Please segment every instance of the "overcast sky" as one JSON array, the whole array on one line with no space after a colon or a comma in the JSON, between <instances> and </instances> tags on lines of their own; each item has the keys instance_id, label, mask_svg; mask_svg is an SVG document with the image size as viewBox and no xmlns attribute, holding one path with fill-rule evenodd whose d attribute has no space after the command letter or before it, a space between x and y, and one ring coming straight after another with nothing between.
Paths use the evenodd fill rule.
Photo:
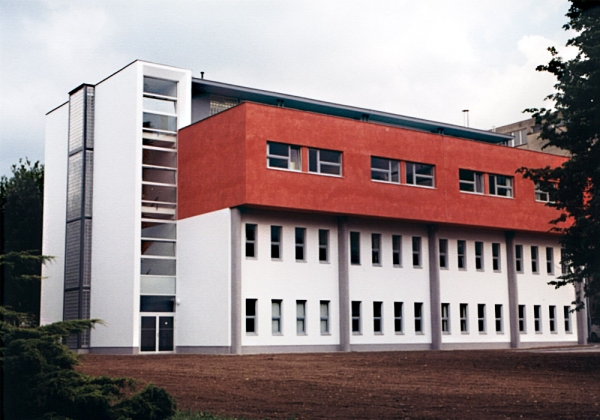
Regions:
<instances>
[{"instance_id":1,"label":"overcast sky","mask_svg":"<svg viewBox=\"0 0 600 420\"><path fill-rule=\"evenodd\" d=\"M470 126L486 130L528 118L522 112L524 108L544 105L543 98L551 92L555 80L549 75L536 72L535 67L550 60L546 48L553 45L561 50L570 35L562 29L569 4L566 0L399 0L392 1L316 0L121 0L47 0L0 0L0 175L9 174L11 165L23 157L43 161L45 113L68 100L68 92L82 83L94 84L136 59L192 69L195 77L203 70L207 79L455 124L464 124L463 109L470 109Z\"/></svg>"}]
</instances>

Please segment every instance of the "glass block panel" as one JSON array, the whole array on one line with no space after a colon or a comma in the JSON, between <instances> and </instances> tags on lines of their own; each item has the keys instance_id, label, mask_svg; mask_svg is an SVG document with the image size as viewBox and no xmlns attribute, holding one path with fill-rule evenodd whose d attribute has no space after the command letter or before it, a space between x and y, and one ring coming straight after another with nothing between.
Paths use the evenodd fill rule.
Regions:
<instances>
[{"instance_id":1,"label":"glass block panel","mask_svg":"<svg viewBox=\"0 0 600 420\"><path fill-rule=\"evenodd\" d=\"M67 224L66 229L65 265L65 288L79 287L81 248L81 241L80 237L81 231L81 221L79 220Z\"/></svg>"},{"instance_id":2,"label":"glass block panel","mask_svg":"<svg viewBox=\"0 0 600 420\"><path fill-rule=\"evenodd\" d=\"M176 292L176 277L150 276L146 276L142 275L140 279L141 283L140 286L140 294L157 295L174 295Z\"/></svg>"},{"instance_id":3,"label":"glass block panel","mask_svg":"<svg viewBox=\"0 0 600 420\"><path fill-rule=\"evenodd\" d=\"M176 273L176 260L172 259L163 259L145 258L141 258L141 275L150 275L159 276L163 275L168 276L174 276Z\"/></svg>"},{"instance_id":4,"label":"glass block panel","mask_svg":"<svg viewBox=\"0 0 600 420\"><path fill-rule=\"evenodd\" d=\"M227 97L218 95L210 95L210 114L211 116L228 109L239 104L239 100L236 98Z\"/></svg>"},{"instance_id":5,"label":"glass block panel","mask_svg":"<svg viewBox=\"0 0 600 420\"><path fill-rule=\"evenodd\" d=\"M144 112L143 115L143 127L147 129L160 130L174 132L176 132L177 128L177 118L174 116L163 115Z\"/></svg>"},{"instance_id":6,"label":"glass block panel","mask_svg":"<svg viewBox=\"0 0 600 420\"><path fill-rule=\"evenodd\" d=\"M83 132L84 124L84 89L82 88L70 96L69 101L69 153L83 147L84 130Z\"/></svg>"},{"instance_id":7,"label":"glass block panel","mask_svg":"<svg viewBox=\"0 0 600 420\"><path fill-rule=\"evenodd\" d=\"M93 151L86 151L86 158L85 181L85 217L92 217L93 193Z\"/></svg>"},{"instance_id":8,"label":"glass block panel","mask_svg":"<svg viewBox=\"0 0 600 420\"><path fill-rule=\"evenodd\" d=\"M68 162L68 179L67 202L67 220L71 220L75 218L81 217L82 195L83 169L83 153L81 152L69 157Z\"/></svg>"},{"instance_id":9,"label":"glass block panel","mask_svg":"<svg viewBox=\"0 0 600 420\"><path fill-rule=\"evenodd\" d=\"M85 136L86 148L92 149L94 146L94 127L95 103L94 98L95 92L95 88L87 85L86 89L86 117L85 115L86 123L86 132Z\"/></svg>"},{"instance_id":10,"label":"glass block panel","mask_svg":"<svg viewBox=\"0 0 600 420\"><path fill-rule=\"evenodd\" d=\"M143 151L143 164L146 165L159 166L171 168L177 168L177 155L175 152L155 150L156 149L148 149L144 148Z\"/></svg>"},{"instance_id":11,"label":"glass block panel","mask_svg":"<svg viewBox=\"0 0 600 420\"><path fill-rule=\"evenodd\" d=\"M176 239L176 225L173 223L164 223L156 222L142 221L141 226L141 236L144 238L169 239Z\"/></svg>"},{"instance_id":12,"label":"glass block panel","mask_svg":"<svg viewBox=\"0 0 600 420\"><path fill-rule=\"evenodd\" d=\"M177 97L177 82L161 79L150 77L144 77L144 84L143 88L145 93L154 94L164 96Z\"/></svg>"},{"instance_id":13,"label":"glass block panel","mask_svg":"<svg viewBox=\"0 0 600 420\"><path fill-rule=\"evenodd\" d=\"M92 234L92 220L88 219L84 221L84 240L83 244L84 250L83 273L83 286L89 286L91 282L91 256Z\"/></svg>"},{"instance_id":14,"label":"glass block panel","mask_svg":"<svg viewBox=\"0 0 600 420\"><path fill-rule=\"evenodd\" d=\"M65 292L64 303L64 320L70 320L79 319L79 290Z\"/></svg>"}]
</instances>

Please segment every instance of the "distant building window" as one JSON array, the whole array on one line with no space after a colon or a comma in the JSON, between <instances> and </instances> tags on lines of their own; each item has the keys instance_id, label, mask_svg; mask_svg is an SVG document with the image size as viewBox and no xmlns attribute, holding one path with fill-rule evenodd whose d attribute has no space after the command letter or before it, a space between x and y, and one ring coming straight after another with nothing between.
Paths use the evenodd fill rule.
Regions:
<instances>
[{"instance_id":1,"label":"distant building window","mask_svg":"<svg viewBox=\"0 0 600 420\"><path fill-rule=\"evenodd\" d=\"M515 269L517 273L523 273L523 246L521 245L515 245Z\"/></svg>"},{"instance_id":2,"label":"distant building window","mask_svg":"<svg viewBox=\"0 0 600 420\"><path fill-rule=\"evenodd\" d=\"M296 316L297 334L302 335L306 334L306 300L296 300L296 310L297 314Z\"/></svg>"},{"instance_id":3,"label":"distant building window","mask_svg":"<svg viewBox=\"0 0 600 420\"><path fill-rule=\"evenodd\" d=\"M360 232L350 232L350 256L352 265L360 265Z\"/></svg>"},{"instance_id":4,"label":"distant building window","mask_svg":"<svg viewBox=\"0 0 600 420\"><path fill-rule=\"evenodd\" d=\"M441 323L442 333L450 334L450 318L449 303L442 303L441 306Z\"/></svg>"},{"instance_id":5,"label":"distant building window","mask_svg":"<svg viewBox=\"0 0 600 420\"><path fill-rule=\"evenodd\" d=\"M255 334L257 331L257 327L256 318L257 314L256 307L257 299L246 299L246 306L245 310L246 314L246 333Z\"/></svg>"},{"instance_id":6,"label":"distant building window","mask_svg":"<svg viewBox=\"0 0 600 420\"><path fill-rule=\"evenodd\" d=\"M510 132L509 135L513 136L513 139L509 141L509 145L513 147L519 146L525 144L527 144L527 129L521 129L523 130L513 131L515 132Z\"/></svg>"},{"instance_id":7,"label":"distant building window","mask_svg":"<svg viewBox=\"0 0 600 420\"><path fill-rule=\"evenodd\" d=\"M547 274L552 275L554 275L554 249L551 247L546 247L546 270Z\"/></svg>"},{"instance_id":8,"label":"distant building window","mask_svg":"<svg viewBox=\"0 0 600 420\"><path fill-rule=\"evenodd\" d=\"M535 200L539 202L551 202L550 196L549 192L542 189L540 185L541 184L536 183L535 186Z\"/></svg>"},{"instance_id":9,"label":"distant building window","mask_svg":"<svg viewBox=\"0 0 600 420\"><path fill-rule=\"evenodd\" d=\"M399 163L397 160L393 160L384 158L375 157L371 157L371 179L377 181L396 183L400 183L399 168Z\"/></svg>"},{"instance_id":10,"label":"distant building window","mask_svg":"<svg viewBox=\"0 0 600 420\"><path fill-rule=\"evenodd\" d=\"M331 175L340 176L342 175L342 153L338 151L319 149L309 149L309 172Z\"/></svg>"},{"instance_id":11,"label":"distant building window","mask_svg":"<svg viewBox=\"0 0 600 420\"><path fill-rule=\"evenodd\" d=\"M210 114L211 116L226 110L239 104L239 100L236 98L229 97L217 95L210 95Z\"/></svg>"},{"instance_id":12,"label":"distant building window","mask_svg":"<svg viewBox=\"0 0 600 420\"><path fill-rule=\"evenodd\" d=\"M423 333L423 303L421 302L415 302L414 305L414 321L415 333Z\"/></svg>"},{"instance_id":13,"label":"distant building window","mask_svg":"<svg viewBox=\"0 0 600 420\"><path fill-rule=\"evenodd\" d=\"M458 268L461 270L466 270L467 265L466 256L466 241L464 240L458 240L457 243L457 258Z\"/></svg>"},{"instance_id":14,"label":"distant building window","mask_svg":"<svg viewBox=\"0 0 600 420\"><path fill-rule=\"evenodd\" d=\"M270 168L286 169L296 171L301 171L301 148L298 146L272 142L267 142L267 166Z\"/></svg>"},{"instance_id":15,"label":"distant building window","mask_svg":"<svg viewBox=\"0 0 600 420\"><path fill-rule=\"evenodd\" d=\"M481 334L486 332L486 305L484 304L478 304L477 306L478 320L478 330Z\"/></svg>"},{"instance_id":16,"label":"distant building window","mask_svg":"<svg viewBox=\"0 0 600 420\"><path fill-rule=\"evenodd\" d=\"M412 251L413 267L417 267L415 268L421 267L421 237L412 237Z\"/></svg>"},{"instance_id":17,"label":"distant building window","mask_svg":"<svg viewBox=\"0 0 600 420\"><path fill-rule=\"evenodd\" d=\"M145 76L143 81L143 85L144 93L147 94L155 95L173 98L177 97L177 82L168 80L150 77Z\"/></svg>"},{"instance_id":18,"label":"distant building window","mask_svg":"<svg viewBox=\"0 0 600 420\"><path fill-rule=\"evenodd\" d=\"M525 305L518 305L518 318L519 332L521 333L525 333L526 331L526 312Z\"/></svg>"},{"instance_id":19,"label":"distant building window","mask_svg":"<svg viewBox=\"0 0 600 420\"><path fill-rule=\"evenodd\" d=\"M570 306L564 306L564 320L565 332L570 333L572 332L571 319L571 310Z\"/></svg>"},{"instance_id":20,"label":"distant building window","mask_svg":"<svg viewBox=\"0 0 600 420\"><path fill-rule=\"evenodd\" d=\"M352 326L352 332L355 334L360 334L361 332L361 302L359 301L352 301L351 304Z\"/></svg>"},{"instance_id":21,"label":"distant building window","mask_svg":"<svg viewBox=\"0 0 600 420\"><path fill-rule=\"evenodd\" d=\"M541 313L541 306L539 305L534 305L534 329L536 333L540 333L542 332Z\"/></svg>"},{"instance_id":22,"label":"distant building window","mask_svg":"<svg viewBox=\"0 0 600 420\"><path fill-rule=\"evenodd\" d=\"M277 260L281 259L281 226L271 226L271 258Z\"/></svg>"},{"instance_id":23,"label":"distant building window","mask_svg":"<svg viewBox=\"0 0 600 420\"><path fill-rule=\"evenodd\" d=\"M460 310L460 327L461 333L467 333L469 332L468 323L468 304L465 303L461 303L459 308Z\"/></svg>"},{"instance_id":24,"label":"distant building window","mask_svg":"<svg viewBox=\"0 0 600 420\"><path fill-rule=\"evenodd\" d=\"M531 246L531 265L532 273L536 274L539 273L538 254L539 256L538 247L536 246Z\"/></svg>"},{"instance_id":25,"label":"distant building window","mask_svg":"<svg viewBox=\"0 0 600 420\"><path fill-rule=\"evenodd\" d=\"M322 335L330 334L329 333L329 301L320 301L320 330Z\"/></svg>"},{"instance_id":26,"label":"distant building window","mask_svg":"<svg viewBox=\"0 0 600 420\"><path fill-rule=\"evenodd\" d=\"M272 300L272 335L280 335L282 332L282 300Z\"/></svg>"},{"instance_id":27,"label":"distant building window","mask_svg":"<svg viewBox=\"0 0 600 420\"><path fill-rule=\"evenodd\" d=\"M492 243L492 259L493 271L495 272L499 272L501 271L500 250L500 243Z\"/></svg>"},{"instance_id":28,"label":"distant building window","mask_svg":"<svg viewBox=\"0 0 600 420\"><path fill-rule=\"evenodd\" d=\"M306 228L301 228L295 227L295 257L296 261L305 261L305 246Z\"/></svg>"},{"instance_id":29,"label":"distant building window","mask_svg":"<svg viewBox=\"0 0 600 420\"><path fill-rule=\"evenodd\" d=\"M371 235L372 237L372 264L375 266L380 266L381 264L381 234L377 234L375 233Z\"/></svg>"},{"instance_id":30,"label":"distant building window","mask_svg":"<svg viewBox=\"0 0 600 420\"><path fill-rule=\"evenodd\" d=\"M459 187L460 191L467 192L482 194L484 193L484 188L483 173L463 169L459 169Z\"/></svg>"},{"instance_id":31,"label":"distant building window","mask_svg":"<svg viewBox=\"0 0 600 420\"><path fill-rule=\"evenodd\" d=\"M513 177L508 176L489 174L489 194L499 196L513 198Z\"/></svg>"},{"instance_id":32,"label":"distant building window","mask_svg":"<svg viewBox=\"0 0 600 420\"><path fill-rule=\"evenodd\" d=\"M395 333L399 334L403 333L403 302L394 302L394 329Z\"/></svg>"},{"instance_id":33,"label":"distant building window","mask_svg":"<svg viewBox=\"0 0 600 420\"><path fill-rule=\"evenodd\" d=\"M551 333L555 333L557 332L556 311L556 306L550 305L549 308L549 328Z\"/></svg>"},{"instance_id":34,"label":"distant building window","mask_svg":"<svg viewBox=\"0 0 600 420\"><path fill-rule=\"evenodd\" d=\"M439 264L440 268L445 269L449 268L448 267L448 240L446 239L439 239Z\"/></svg>"},{"instance_id":35,"label":"distant building window","mask_svg":"<svg viewBox=\"0 0 600 420\"><path fill-rule=\"evenodd\" d=\"M435 186L434 171L434 166L426 164L406 162L406 180L407 184L425 187L429 187L433 188Z\"/></svg>"},{"instance_id":36,"label":"distant building window","mask_svg":"<svg viewBox=\"0 0 600 420\"><path fill-rule=\"evenodd\" d=\"M569 264L565 248L561 248L561 262L560 260L561 268L561 275L565 275L569 273Z\"/></svg>"},{"instance_id":37,"label":"distant building window","mask_svg":"<svg viewBox=\"0 0 600 420\"><path fill-rule=\"evenodd\" d=\"M392 235L392 253L393 265L396 267L400 267L402 264L402 250L401 241L402 237L399 235Z\"/></svg>"},{"instance_id":38,"label":"distant building window","mask_svg":"<svg viewBox=\"0 0 600 420\"><path fill-rule=\"evenodd\" d=\"M483 242L476 241L475 244L475 262L476 270L481 271L485 270L484 269L484 255Z\"/></svg>"},{"instance_id":39,"label":"distant building window","mask_svg":"<svg viewBox=\"0 0 600 420\"><path fill-rule=\"evenodd\" d=\"M495 304L495 328L497 333L502 333L503 331L503 305L499 304Z\"/></svg>"},{"instance_id":40,"label":"distant building window","mask_svg":"<svg viewBox=\"0 0 600 420\"><path fill-rule=\"evenodd\" d=\"M257 224L245 224L245 234L246 238L245 249L245 256L248 258L256 258L256 230Z\"/></svg>"},{"instance_id":41,"label":"distant building window","mask_svg":"<svg viewBox=\"0 0 600 420\"><path fill-rule=\"evenodd\" d=\"M377 334L382 334L383 332L382 308L383 304L382 302L373 302L373 325L374 333Z\"/></svg>"},{"instance_id":42,"label":"distant building window","mask_svg":"<svg viewBox=\"0 0 600 420\"><path fill-rule=\"evenodd\" d=\"M329 251L329 230L319 229L318 233L319 237L319 262L328 262L329 254L328 249Z\"/></svg>"}]
</instances>

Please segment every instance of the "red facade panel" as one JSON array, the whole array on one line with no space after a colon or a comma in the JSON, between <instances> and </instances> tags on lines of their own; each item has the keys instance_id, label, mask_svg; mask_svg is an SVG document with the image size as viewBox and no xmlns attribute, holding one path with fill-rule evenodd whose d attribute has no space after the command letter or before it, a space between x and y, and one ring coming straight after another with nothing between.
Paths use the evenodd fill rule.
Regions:
<instances>
[{"instance_id":1,"label":"red facade panel","mask_svg":"<svg viewBox=\"0 0 600 420\"><path fill-rule=\"evenodd\" d=\"M540 167L558 165L565 159L556 156L499 146L473 141L288 109L246 103L181 130L179 137L179 219L241 204L270 208L398 219L419 222L443 223L493 228L545 232L550 228L548 221L557 216L556 211L535 201L534 184L514 172L521 166ZM435 188L428 188L371 181L371 155L401 161L402 182L406 179L405 161L435 165ZM514 177L514 198L464 193L459 191L459 168ZM266 168L266 149L268 140L302 146L302 173ZM308 147L342 151L343 176L337 177L308 173Z\"/></svg>"}]
</instances>

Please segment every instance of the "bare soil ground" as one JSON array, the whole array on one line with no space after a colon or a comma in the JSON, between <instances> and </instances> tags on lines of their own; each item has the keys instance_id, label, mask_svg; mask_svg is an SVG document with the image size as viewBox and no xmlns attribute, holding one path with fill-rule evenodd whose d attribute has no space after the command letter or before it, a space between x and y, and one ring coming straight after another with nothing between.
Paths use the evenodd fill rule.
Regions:
<instances>
[{"instance_id":1,"label":"bare soil ground","mask_svg":"<svg viewBox=\"0 0 600 420\"><path fill-rule=\"evenodd\" d=\"M127 376L154 383L167 389L176 398L179 409L203 411L224 416L249 418L290 419L503 419L507 418L586 419L600 418L600 353L539 353L508 351L454 351L294 354L230 356L184 355L109 356L84 355L79 370L94 375Z\"/></svg>"}]
</instances>

